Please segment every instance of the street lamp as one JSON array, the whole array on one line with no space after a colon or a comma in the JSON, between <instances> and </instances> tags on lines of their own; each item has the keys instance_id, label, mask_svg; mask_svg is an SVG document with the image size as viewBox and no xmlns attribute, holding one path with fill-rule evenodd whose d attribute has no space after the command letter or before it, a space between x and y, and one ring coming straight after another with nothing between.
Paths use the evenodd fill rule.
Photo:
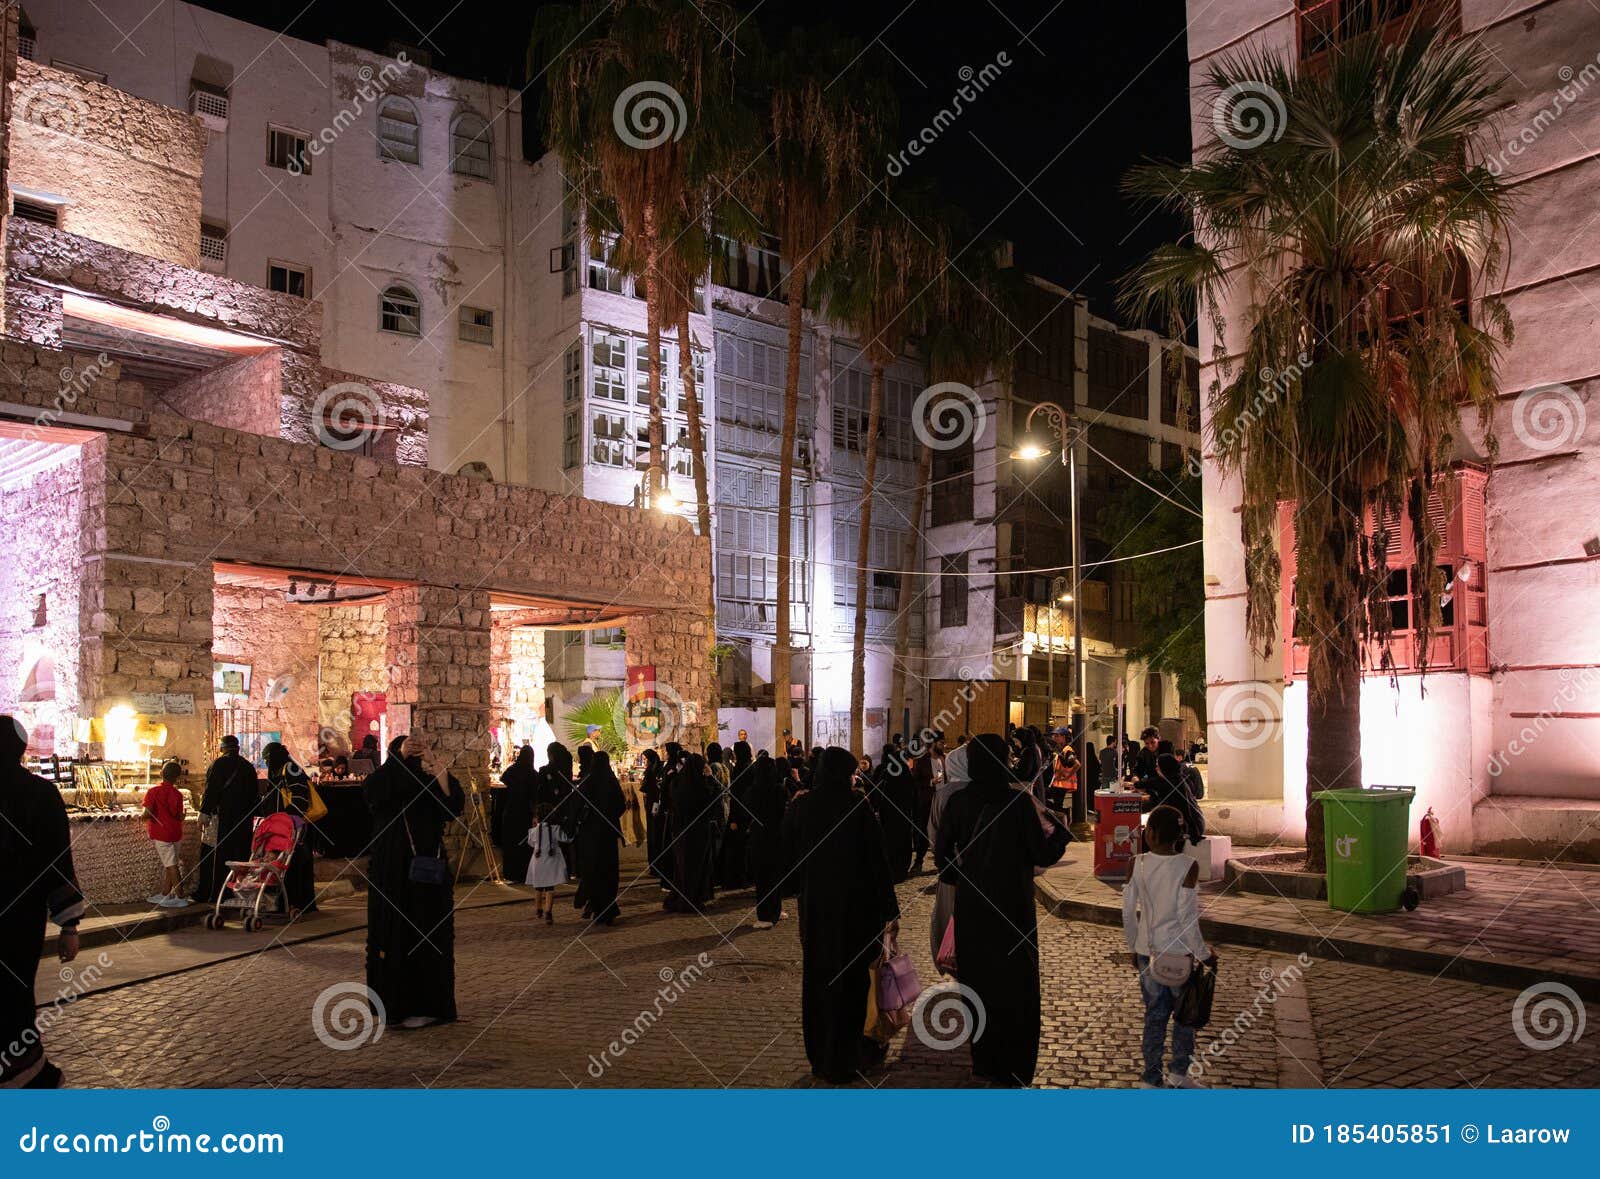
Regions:
<instances>
[{"instance_id":1,"label":"street lamp","mask_svg":"<svg viewBox=\"0 0 1600 1179\"><path fill-rule=\"evenodd\" d=\"M1069 520L1071 551L1071 590L1055 596L1061 602L1072 606L1073 645L1073 698L1083 701L1083 712L1074 707L1072 717L1079 767L1079 789L1073 793L1071 820L1076 833L1086 833L1088 826L1088 771L1086 751L1087 727L1081 604L1081 545L1078 487L1075 451L1080 429L1071 412L1057 403L1047 401L1036 404L1029 412L1024 424L1024 438L1011 457L1024 462L1042 460L1051 452L1039 436L1033 433L1035 417L1042 418L1043 425L1059 440L1061 465L1067 470L1069 486ZM1053 670L1050 676L1051 704L1047 705L1047 723L1053 702ZM1052 635L1050 658L1053 669L1053 639Z\"/></svg>"}]
</instances>

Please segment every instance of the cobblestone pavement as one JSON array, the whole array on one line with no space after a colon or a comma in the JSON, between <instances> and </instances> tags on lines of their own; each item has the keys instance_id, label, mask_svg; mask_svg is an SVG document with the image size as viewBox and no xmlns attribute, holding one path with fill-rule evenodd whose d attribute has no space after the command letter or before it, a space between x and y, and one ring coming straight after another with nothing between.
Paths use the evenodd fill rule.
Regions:
<instances>
[{"instance_id":1,"label":"cobblestone pavement","mask_svg":"<svg viewBox=\"0 0 1600 1179\"><path fill-rule=\"evenodd\" d=\"M529 906L513 905L463 912L455 925L459 1022L419 1031L389 1029L373 1042L338 1000L363 980L363 935L342 934L81 998L55 1015L46 1040L74 1086L790 1086L810 1083L799 1026L800 951L792 918L770 931L752 931L749 893L722 897L701 917L663 914L648 880L626 891L623 921L613 929L591 930L564 904L553 927L533 924ZM1595 1084L1593 1039L1543 1053L1525 1048L1512 1033L1510 991L1373 968L1317 961L1308 966L1262 951L1219 947L1223 960L1212 1028L1201 1034L1200 1059L1213 1086L1270 1086L1282 1083L1357 1085ZM1137 1079L1141 1008L1132 969L1120 960L1120 931L1041 916L1044 1014L1038 1085L1124 1087ZM898 1037L886 1070L869 1081L891 1087L969 1084L966 1050L935 1051L909 1032ZM901 886L903 942L925 980L934 978L926 939L931 875ZM325 993L324 1024L345 1029L361 1045L336 1051L314 1034L312 1009ZM703 955L712 964L667 1002L660 991Z\"/></svg>"}]
</instances>

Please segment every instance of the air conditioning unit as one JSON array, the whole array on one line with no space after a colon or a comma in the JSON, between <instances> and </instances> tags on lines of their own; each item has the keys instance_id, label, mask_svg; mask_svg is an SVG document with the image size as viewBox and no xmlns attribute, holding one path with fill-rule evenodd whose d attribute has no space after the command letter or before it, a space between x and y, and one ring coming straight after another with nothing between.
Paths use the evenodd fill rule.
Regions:
<instances>
[{"instance_id":1,"label":"air conditioning unit","mask_svg":"<svg viewBox=\"0 0 1600 1179\"><path fill-rule=\"evenodd\" d=\"M190 113L198 117L207 129L224 133L228 127L229 99L225 93L219 93L213 90L197 87L191 90L190 101Z\"/></svg>"}]
</instances>

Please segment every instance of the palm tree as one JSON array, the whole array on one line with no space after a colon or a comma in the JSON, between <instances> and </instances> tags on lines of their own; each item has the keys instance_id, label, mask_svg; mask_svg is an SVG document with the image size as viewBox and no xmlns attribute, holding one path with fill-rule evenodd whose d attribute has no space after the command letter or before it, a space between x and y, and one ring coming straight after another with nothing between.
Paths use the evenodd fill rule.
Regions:
<instances>
[{"instance_id":1,"label":"palm tree","mask_svg":"<svg viewBox=\"0 0 1600 1179\"><path fill-rule=\"evenodd\" d=\"M672 208L680 201L693 151L703 135L707 110L728 100L737 13L721 0L582 0L541 10L534 24L533 53L547 79L547 136L578 193L614 208L619 229L633 241L644 281L647 320L649 431L648 489L653 497L664 485L661 363L663 279L661 253Z\"/></svg>"},{"instance_id":2,"label":"palm tree","mask_svg":"<svg viewBox=\"0 0 1600 1179\"><path fill-rule=\"evenodd\" d=\"M1018 335L1015 328L1018 271L1001 263L1003 246L998 241L975 241L941 278L942 309L916 341L929 387L950 382L966 386L976 399L979 385L1009 376ZM912 506L901 565L903 570L918 570L925 512L934 454L930 439L947 446L957 445L962 434L975 445L976 406L961 393L926 403L920 429L915 431L920 443ZM905 654L909 648L912 608L925 594L930 582L904 573L898 590L894 663L891 682L891 727L901 719L907 704L908 673ZM955 210L947 210L947 234L952 241L962 236L962 219Z\"/></svg>"},{"instance_id":3,"label":"palm tree","mask_svg":"<svg viewBox=\"0 0 1600 1179\"><path fill-rule=\"evenodd\" d=\"M795 30L771 62L767 99L770 145L748 178L755 190L755 204L770 217L789 269L785 279L788 340L778 488L776 622L772 675L775 704L774 732L780 736L792 728L791 697L792 660L791 603L792 503L804 313L809 280L841 245L850 241L850 224L855 207L867 190L863 173L876 162L884 128L893 125L897 113L892 94L882 82L887 72L875 69L857 44L832 33Z\"/></svg>"},{"instance_id":4,"label":"palm tree","mask_svg":"<svg viewBox=\"0 0 1600 1179\"><path fill-rule=\"evenodd\" d=\"M1408 528L1415 543L1415 650L1425 660L1441 587L1427 507L1461 433L1464 406L1473 408L1490 457L1496 363L1512 329L1506 311L1492 295L1503 272L1509 201L1506 186L1483 163L1479 140L1499 102L1487 51L1479 42L1415 28L1395 45L1367 36L1335 49L1322 69L1300 71L1271 51L1233 53L1210 66L1205 84L1229 133L1199 151L1191 165L1151 164L1136 169L1125 182L1130 192L1192 218L1192 233L1157 250L1125 280L1125 306L1138 315L1163 314L1179 329L1186 307L1205 313L1214 329L1221 366L1209 393L1209 444L1222 471L1241 479L1249 638L1268 652L1276 635L1280 568L1276 542L1278 504L1294 501L1299 550L1294 634L1307 645L1307 791L1361 785L1360 686L1363 668L1393 671L1385 557L1392 529ZM1307 809L1308 860L1319 870L1323 861L1322 808L1313 799ZM1239 99L1254 99L1268 119L1246 130ZM1468 275L1476 276L1480 297L1466 316ZM1219 309L1226 295L1238 309L1224 325Z\"/></svg>"},{"instance_id":5,"label":"palm tree","mask_svg":"<svg viewBox=\"0 0 1600 1179\"><path fill-rule=\"evenodd\" d=\"M865 656L871 528L881 434L885 373L942 302L949 249L945 226L925 192L915 191L891 193L880 183L859 209L847 249L838 251L815 275L816 299L828 318L845 326L859 341L870 370L869 418L863 437L863 475L855 581L855 607L852 655L850 745L855 753L862 753L865 700Z\"/></svg>"}]
</instances>

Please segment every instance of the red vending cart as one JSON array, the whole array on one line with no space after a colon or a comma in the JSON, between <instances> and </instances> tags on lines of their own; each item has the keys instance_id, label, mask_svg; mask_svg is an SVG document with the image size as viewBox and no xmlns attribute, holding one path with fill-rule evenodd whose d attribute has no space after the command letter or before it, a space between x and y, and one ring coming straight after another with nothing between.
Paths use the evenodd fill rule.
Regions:
<instances>
[{"instance_id":1,"label":"red vending cart","mask_svg":"<svg viewBox=\"0 0 1600 1179\"><path fill-rule=\"evenodd\" d=\"M1094 794L1097 816L1094 841L1094 874L1098 879L1114 882L1124 881L1130 872L1132 859L1139 851L1143 809L1148 803L1148 796L1138 791L1118 791L1101 789Z\"/></svg>"}]
</instances>

